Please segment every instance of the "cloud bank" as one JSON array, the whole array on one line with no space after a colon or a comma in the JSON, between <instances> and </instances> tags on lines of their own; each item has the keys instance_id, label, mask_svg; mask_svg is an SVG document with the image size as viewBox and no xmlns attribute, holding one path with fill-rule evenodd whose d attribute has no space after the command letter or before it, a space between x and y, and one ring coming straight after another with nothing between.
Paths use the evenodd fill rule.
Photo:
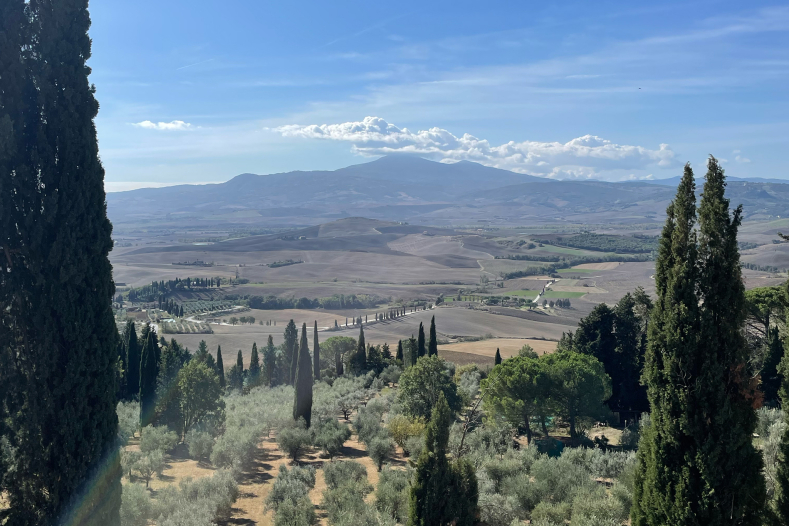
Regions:
<instances>
[{"instance_id":1,"label":"cloud bank","mask_svg":"<svg viewBox=\"0 0 789 526\"><path fill-rule=\"evenodd\" d=\"M180 120L176 120L169 122L159 122L157 123L147 120L138 123L134 123L135 126L147 129L164 130L183 130L190 129L193 125Z\"/></svg>"},{"instance_id":2,"label":"cloud bank","mask_svg":"<svg viewBox=\"0 0 789 526\"><path fill-rule=\"evenodd\" d=\"M560 179L605 177L606 172L625 170L643 170L650 166L669 167L676 164L675 154L667 144L661 144L656 151L640 146L620 145L593 135L578 137L566 143L529 141L519 142L512 141L495 147L486 140L467 134L459 137L446 130L437 127L413 132L405 128L400 128L378 117L366 117L363 121L318 125L287 125L273 129L284 136L350 142L354 152L367 156L375 156L396 153L410 153L434 160L448 163L466 160L511 171Z\"/></svg>"}]
</instances>

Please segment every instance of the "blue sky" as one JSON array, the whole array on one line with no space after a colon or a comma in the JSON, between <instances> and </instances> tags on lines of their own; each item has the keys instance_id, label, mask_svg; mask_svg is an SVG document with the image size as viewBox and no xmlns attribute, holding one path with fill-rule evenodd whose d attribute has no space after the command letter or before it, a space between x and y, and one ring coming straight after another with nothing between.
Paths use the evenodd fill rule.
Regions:
<instances>
[{"instance_id":1,"label":"blue sky","mask_svg":"<svg viewBox=\"0 0 789 526\"><path fill-rule=\"evenodd\" d=\"M447 163L465 159L522 172L559 178L641 179L677 176L686 160L702 172L707 153L723 159L729 175L789 178L784 160L789 140L789 6L784 2L693 1L652 3L640 2L408 2L270 2L257 0L170 2L92 2L93 55L90 62L101 108L97 125L108 190L167 184L224 181L242 172L267 173L295 170L334 169L391 152L410 152Z\"/></svg>"}]
</instances>

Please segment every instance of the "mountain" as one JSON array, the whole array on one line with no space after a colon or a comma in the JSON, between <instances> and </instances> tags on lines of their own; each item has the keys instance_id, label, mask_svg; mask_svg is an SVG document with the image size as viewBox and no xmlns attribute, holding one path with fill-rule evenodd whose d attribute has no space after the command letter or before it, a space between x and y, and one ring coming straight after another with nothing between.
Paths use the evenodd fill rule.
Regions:
<instances>
[{"instance_id":1,"label":"mountain","mask_svg":"<svg viewBox=\"0 0 789 526\"><path fill-rule=\"evenodd\" d=\"M590 180L580 181L559 181L511 172L465 161L452 164L439 163L411 156L397 155L332 171L298 171L266 175L242 174L224 183L141 189L107 194L108 214L116 229L131 230L143 225L162 229L267 228L315 225L343 217L364 217L381 220L433 225L514 225L561 221L573 223L658 223L663 221L666 207L674 194L679 177L665 180L615 183ZM733 205L743 203L746 218L755 219L789 215L789 184L766 179L756 182L730 177L727 193Z\"/></svg>"},{"instance_id":2,"label":"mountain","mask_svg":"<svg viewBox=\"0 0 789 526\"><path fill-rule=\"evenodd\" d=\"M789 179L766 178L756 177L747 177L743 178L737 177L727 177L728 182L749 182L758 183L781 184L789 184ZM653 180L644 180L646 183L676 187L681 179L681 176L677 176L669 178ZM703 177L697 177L697 185L703 184Z\"/></svg>"}]
</instances>

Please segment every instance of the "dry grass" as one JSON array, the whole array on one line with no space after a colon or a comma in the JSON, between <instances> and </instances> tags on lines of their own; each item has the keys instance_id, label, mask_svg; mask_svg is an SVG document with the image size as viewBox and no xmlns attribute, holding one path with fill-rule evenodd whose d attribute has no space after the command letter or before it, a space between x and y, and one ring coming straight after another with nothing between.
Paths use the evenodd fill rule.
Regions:
<instances>
[{"instance_id":1,"label":"dry grass","mask_svg":"<svg viewBox=\"0 0 789 526\"><path fill-rule=\"evenodd\" d=\"M465 342L442 345L439 346L439 352L445 352L464 353L478 355L488 357L494 357L497 349L499 348L502 358L509 358L517 355L519 350L525 345L529 345L540 355L554 352L558 342L545 340L504 338L494 338L485 340L473 342Z\"/></svg>"},{"instance_id":2,"label":"dry grass","mask_svg":"<svg viewBox=\"0 0 789 526\"><path fill-rule=\"evenodd\" d=\"M579 269L602 270L611 270L615 269L623 263L620 262L606 262L602 263L591 263L581 264L572 268Z\"/></svg>"}]
</instances>

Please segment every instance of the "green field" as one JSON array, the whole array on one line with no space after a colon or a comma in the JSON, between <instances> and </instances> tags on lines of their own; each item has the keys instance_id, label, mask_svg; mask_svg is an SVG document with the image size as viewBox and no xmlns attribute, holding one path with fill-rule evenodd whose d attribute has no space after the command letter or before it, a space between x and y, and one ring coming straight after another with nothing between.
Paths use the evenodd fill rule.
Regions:
<instances>
[{"instance_id":1,"label":"green field","mask_svg":"<svg viewBox=\"0 0 789 526\"><path fill-rule=\"evenodd\" d=\"M518 296L522 297L533 298L537 296L538 292L539 291L533 290L519 290L517 291L509 292L508 295L511 296Z\"/></svg>"},{"instance_id":2,"label":"green field","mask_svg":"<svg viewBox=\"0 0 789 526\"><path fill-rule=\"evenodd\" d=\"M596 272L590 269L578 269L570 268L568 269L561 269L557 270L557 273L562 274L582 274Z\"/></svg>"}]
</instances>

